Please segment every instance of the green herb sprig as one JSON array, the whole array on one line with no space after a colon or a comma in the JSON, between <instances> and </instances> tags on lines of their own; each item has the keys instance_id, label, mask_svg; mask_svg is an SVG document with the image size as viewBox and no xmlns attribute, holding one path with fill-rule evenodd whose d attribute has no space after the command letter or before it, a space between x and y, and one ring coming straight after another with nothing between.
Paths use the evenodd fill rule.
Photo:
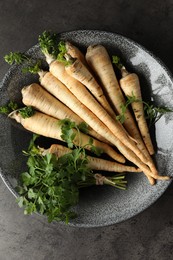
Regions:
<instances>
[{"instance_id":1,"label":"green herb sprig","mask_svg":"<svg viewBox=\"0 0 173 260\"><path fill-rule=\"evenodd\" d=\"M36 60L34 59L30 56L23 54L25 53L17 52L10 52L10 54L5 55L5 57L4 58L7 63L11 65L15 64L22 65L20 64L25 64L24 68L23 66L22 68L22 72L24 73L28 73L36 74L40 72L41 70L41 60Z\"/></svg>"},{"instance_id":2,"label":"green herb sprig","mask_svg":"<svg viewBox=\"0 0 173 260\"><path fill-rule=\"evenodd\" d=\"M173 112L173 110L167 107L163 106L155 106L155 105L151 103L152 104L148 104L148 103L143 101L144 107L145 116L148 121L149 119L149 123L150 127L151 125L156 123L164 114L171 112Z\"/></svg>"},{"instance_id":3,"label":"green herb sprig","mask_svg":"<svg viewBox=\"0 0 173 260\"><path fill-rule=\"evenodd\" d=\"M87 134L88 132L88 125L84 122L78 125L74 122L68 119L62 119L64 120L59 120L59 124L61 125L61 129L62 133L61 137L67 144L69 148L73 148L74 146L74 140L76 136L76 133L74 132L74 128L76 130L79 138L80 140L80 131ZM94 146L93 143L93 139L91 138L90 137L87 145L86 143L86 147L88 144L90 147L91 153L92 151L95 155L99 156L103 153L102 149ZM83 148L85 148L84 146Z\"/></svg>"},{"instance_id":4,"label":"green herb sprig","mask_svg":"<svg viewBox=\"0 0 173 260\"><path fill-rule=\"evenodd\" d=\"M21 64L25 61L27 61L31 59L26 55L24 53L18 52L10 52L10 53L4 56L4 60L9 64L11 65L14 64Z\"/></svg>"},{"instance_id":5,"label":"green herb sprig","mask_svg":"<svg viewBox=\"0 0 173 260\"><path fill-rule=\"evenodd\" d=\"M59 53L58 45L57 34L53 33L52 33L49 31L45 31L40 35L39 36L38 41L41 49L44 54L48 54L55 58L56 59Z\"/></svg>"},{"instance_id":6,"label":"green herb sprig","mask_svg":"<svg viewBox=\"0 0 173 260\"><path fill-rule=\"evenodd\" d=\"M134 102L140 102L144 104L144 109L145 117L149 122L149 126L153 125L154 124L165 114L169 112L173 112L173 110L164 106L155 106L154 104L145 102L145 101L136 98L132 92L132 96L127 96L127 99L124 105L121 105L121 113L115 118L118 120L123 124L125 120L125 114L126 110L129 106L130 105Z\"/></svg>"},{"instance_id":7,"label":"green herb sprig","mask_svg":"<svg viewBox=\"0 0 173 260\"><path fill-rule=\"evenodd\" d=\"M119 57L115 55L113 55L112 58L112 63L116 65L116 66L120 71L122 69L124 65L121 63L121 61L120 57Z\"/></svg>"},{"instance_id":8,"label":"green herb sprig","mask_svg":"<svg viewBox=\"0 0 173 260\"><path fill-rule=\"evenodd\" d=\"M35 111L33 107L29 106L24 107L20 108L19 109L19 105L15 102L13 101L9 101L6 105L2 106L0 106L0 114L11 115L9 114L15 111L18 111L22 117L23 118L28 118L34 115Z\"/></svg>"},{"instance_id":9,"label":"green herb sprig","mask_svg":"<svg viewBox=\"0 0 173 260\"><path fill-rule=\"evenodd\" d=\"M67 52L65 44L65 42L61 41L60 41L58 45L58 52L59 52L57 56L57 60L65 64L66 66L68 63L68 62L65 57L65 55Z\"/></svg>"},{"instance_id":10,"label":"green herb sprig","mask_svg":"<svg viewBox=\"0 0 173 260\"><path fill-rule=\"evenodd\" d=\"M22 117L22 118L26 119L24 118L28 118L34 115L35 113L35 109L31 106L28 106L18 109L18 111Z\"/></svg>"},{"instance_id":11,"label":"green herb sprig","mask_svg":"<svg viewBox=\"0 0 173 260\"><path fill-rule=\"evenodd\" d=\"M66 46L64 41L60 41L58 42L57 38L57 34L46 31L44 31L39 37L38 39L40 47L45 56L50 56L66 65L69 65L73 63L73 59L68 55L67 54Z\"/></svg>"},{"instance_id":12,"label":"green herb sprig","mask_svg":"<svg viewBox=\"0 0 173 260\"><path fill-rule=\"evenodd\" d=\"M120 114L116 116L116 119L121 122L122 125L124 123L126 118L125 119L125 115L126 111L130 104L132 104L134 102L141 102L141 100L136 99L136 98L133 94L132 92L132 96L127 96L127 100L126 100L125 104L124 104L120 106L121 110L121 113Z\"/></svg>"},{"instance_id":13,"label":"green herb sprig","mask_svg":"<svg viewBox=\"0 0 173 260\"><path fill-rule=\"evenodd\" d=\"M2 106L0 106L0 114L6 114L7 115L13 111L17 109L18 109L18 104L17 103L13 101L9 101L6 105Z\"/></svg>"},{"instance_id":14,"label":"green herb sprig","mask_svg":"<svg viewBox=\"0 0 173 260\"><path fill-rule=\"evenodd\" d=\"M58 45L58 49L59 53L58 52L57 60L61 62L66 66L73 64L73 62L76 60L73 58L68 54L67 55L67 51L66 48L65 43L64 41L60 41Z\"/></svg>"}]
</instances>

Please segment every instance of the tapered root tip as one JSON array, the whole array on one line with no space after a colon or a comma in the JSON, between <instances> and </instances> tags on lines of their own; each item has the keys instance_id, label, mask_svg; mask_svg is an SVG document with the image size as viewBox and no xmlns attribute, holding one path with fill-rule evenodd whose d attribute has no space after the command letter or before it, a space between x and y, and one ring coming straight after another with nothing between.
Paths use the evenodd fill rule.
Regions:
<instances>
[{"instance_id":1,"label":"tapered root tip","mask_svg":"<svg viewBox=\"0 0 173 260\"><path fill-rule=\"evenodd\" d=\"M171 180L171 177L169 176L159 176L159 174L156 178L156 179L161 180Z\"/></svg>"},{"instance_id":2,"label":"tapered root tip","mask_svg":"<svg viewBox=\"0 0 173 260\"><path fill-rule=\"evenodd\" d=\"M19 123L21 123L21 118L20 113L16 110L12 112L8 115L9 118L14 119Z\"/></svg>"}]
</instances>

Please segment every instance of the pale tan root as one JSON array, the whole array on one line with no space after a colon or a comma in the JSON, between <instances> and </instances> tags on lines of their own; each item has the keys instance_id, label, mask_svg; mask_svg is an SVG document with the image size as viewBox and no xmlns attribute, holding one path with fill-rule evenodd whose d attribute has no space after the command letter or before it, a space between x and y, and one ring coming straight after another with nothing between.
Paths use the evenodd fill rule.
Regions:
<instances>
[{"instance_id":1,"label":"pale tan root","mask_svg":"<svg viewBox=\"0 0 173 260\"><path fill-rule=\"evenodd\" d=\"M151 155L154 154L154 150L150 135L146 119L145 118L143 104L142 102L133 102L131 105L134 112L137 123L143 139L146 146L148 150ZM125 77L120 80L120 85L126 96L130 96L134 95L138 100L142 100L140 84L138 76L134 73L130 73L132 74L129 74Z\"/></svg>"},{"instance_id":2,"label":"pale tan root","mask_svg":"<svg viewBox=\"0 0 173 260\"><path fill-rule=\"evenodd\" d=\"M78 49L80 48L78 48L70 42L68 40L65 44L66 50L67 50L67 54L69 54L72 58L76 58L80 60L83 64L87 65L87 63L85 59L85 55Z\"/></svg>"},{"instance_id":3,"label":"pale tan root","mask_svg":"<svg viewBox=\"0 0 173 260\"><path fill-rule=\"evenodd\" d=\"M74 63L69 65L65 67L67 73L74 78L79 81L88 88L88 89L102 106L111 116L112 118L116 120L116 115L115 113L108 102L105 96L101 87L96 80L92 74L88 69L81 61L77 59L77 60L74 61Z\"/></svg>"},{"instance_id":4,"label":"pale tan root","mask_svg":"<svg viewBox=\"0 0 173 260\"><path fill-rule=\"evenodd\" d=\"M66 106L61 102L54 97L45 90L38 84L37 83L33 83L33 84L26 86L22 89L22 102L27 106L31 106L40 111L55 118L60 119L68 118L69 119L76 122L78 124L82 123L84 121Z\"/></svg>"},{"instance_id":5,"label":"pale tan root","mask_svg":"<svg viewBox=\"0 0 173 260\"><path fill-rule=\"evenodd\" d=\"M161 176L155 173L151 172L151 171L148 166L141 162L139 158L128 148L124 146L121 142L122 141L117 140L117 142L120 142L117 145L118 148L119 146L119 151L124 155L125 155L128 160L132 162L141 169L148 178L149 181L153 186L154 182L153 178L155 179L164 180L168 180L171 178L167 176Z\"/></svg>"},{"instance_id":6,"label":"pale tan root","mask_svg":"<svg viewBox=\"0 0 173 260\"><path fill-rule=\"evenodd\" d=\"M118 163L103 159L90 156L87 156L88 162L88 166L93 170L98 170L116 172L140 172L141 170L134 167L130 166L123 165ZM65 147L61 145L55 144L53 144L48 150L49 153L56 154L57 157L60 157L72 151L72 150Z\"/></svg>"},{"instance_id":7,"label":"pale tan root","mask_svg":"<svg viewBox=\"0 0 173 260\"><path fill-rule=\"evenodd\" d=\"M115 110L119 113L121 109L121 105L124 101L124 97L123 96L117 79L115 73L111 60L107 51L105 47L101 45L93 45L95 46L90 46L87 48L86 57L87 62L97 76L107 96Z\"/></svg>"},{"instance_id":8,"label":"pale tan root","mask_svg":"<svg viewBox=\"0 0 173 260\"><path fill-rule=\"evenodd\" d=\"M15 111L10 114L10 117L14 119L19 123L26 129L30 131L39 135L47 137L56 139L62 141L64 141L61 136L62 134L61 130L61 126L58 123L59 120L45 114L36 111L34 115L28 118L22 118L18 111ZM74 139L74 144L78 146L85 146L86 149L91 150L91 146L89 144L88 146L91 137L87 135L82 133L78 134L78 132L74 129L73 129L76 134L76 136ZM97 140L93 138L93 144L96 148L100 148L103 152L104 153L108 154L111 158L115 159L116 158L117 160L117 153L108 145Z\"/></svg>"}]
</instances>

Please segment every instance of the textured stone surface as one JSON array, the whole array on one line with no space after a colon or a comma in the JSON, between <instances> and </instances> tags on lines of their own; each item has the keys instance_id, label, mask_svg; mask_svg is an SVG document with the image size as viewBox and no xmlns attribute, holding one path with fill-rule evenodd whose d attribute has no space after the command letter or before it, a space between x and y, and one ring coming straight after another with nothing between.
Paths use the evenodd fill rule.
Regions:
<instances>
[{"instance_id":1,"label":"textured stone surface","mask_svg":"<svg viewBox=\"0 0 173 260\"><path fill-rule=\"evenodd\" d=\"M108 227L87 229L70 227L59 224L48 224L47 221L36 215L30 216L24 216L22 210L18 208L12 195L7 189L0 179L0 259L5 260L33 260L55 259L62 260L83 260L87 259L98 260L127 260L131 259L138 260L163 260L172 259L173 249L173 214L172 199L173 197L172 184L158 201L146 210L135 217L122 223ZM171 0L161 1L152 0L138 1L117 0L99 1L61 1L33 1L15 0L13 1L7 0L0 3L0 81L9 66L3 62L3 56L10 51L25 51L37 42L37 37L43 30L48 29L59 32L80 29L98 29L121 33L133 39L152 51L164 61L171 70L173 65L172 54L173 35L170 33L173 26L173 4Z\"/></svg>"}]
</instances>

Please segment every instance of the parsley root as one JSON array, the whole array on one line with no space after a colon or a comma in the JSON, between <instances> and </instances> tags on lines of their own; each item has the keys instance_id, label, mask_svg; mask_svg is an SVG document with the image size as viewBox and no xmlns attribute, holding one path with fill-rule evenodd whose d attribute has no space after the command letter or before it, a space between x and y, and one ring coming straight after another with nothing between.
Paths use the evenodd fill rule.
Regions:
<instances>
[{"instance_id":1,"label":"parsley root","mask_svg":"<svg viewBox=\"0 0 173 260\"><path fill-rule=\"evenodd\" d=\"M143 139L146 146L148 150L151 155L154 154L154 150L150 135L149 130L146 119L144 113L143 103L141 102L132 102L131 105L134 112L135 117ZM130 96L134 95L137 100L142 100L140 85L139 79L137 75L134 73L126 73L126 75L120 79L120 85L126 96Z\"/></svg>"},{"instance_id":2,"label":"parsley root","mask_svg":"<svg viewBox=\"0 0 173 260\"><path fill-rule=\"evenodd\" d=\"M19 123L26 129L34 133L47 137L52 138L63 141L62 136L61 125L57 123L60 121L52 117L37 111L34 114L34 115L28 118L22 118L20 114L16 110L9 115L9 116L14 119ZM80 146L85 146L85 148L91 150L91 146L89 145L91 137L83 133L78 134L77 130L74 129L69 132L74 136L73 143ZM99 149L100 149L105 153L115 160L119 158L119 154L110 146L93 138L92 139L93 143L92 144ZM122 158L120 154L121 161L123 161L124 163L123 156Z\"/></svg>"},{"instance_id":3,"label":"parsley root","mask_svg":"<svg viewBox=\"0 0 173 260\"><path fill-rule=\"evenodd\" d=\"M116 119L116 115L115 113L108 102L105 96L101 87L96 80L92 74L86 66L78 59L76 59L73 63L66 66L65 69L70 76L71 76L86 86L96 99L102 106L111 116L112 118Z\"/></svg>"},{"instance_id":4,"label":"parsley root","mask_svg":"<svg viewBox=\"0 0 173 260\"><path fill-rule=\"evenodd\" d=\"M129 166L118 163L111 161L106 160L104 159L98 158L91 156L87 156L88 162L88 167L93 170L98 170L112 172L140 172L142 171L138 168L131 166ZM61 145L55 144L53 144L48 150L49 154L50 153L56 154L57 157L59 157L63 155L71 152L72 150Z\"/></svg>"}]
</instances>

